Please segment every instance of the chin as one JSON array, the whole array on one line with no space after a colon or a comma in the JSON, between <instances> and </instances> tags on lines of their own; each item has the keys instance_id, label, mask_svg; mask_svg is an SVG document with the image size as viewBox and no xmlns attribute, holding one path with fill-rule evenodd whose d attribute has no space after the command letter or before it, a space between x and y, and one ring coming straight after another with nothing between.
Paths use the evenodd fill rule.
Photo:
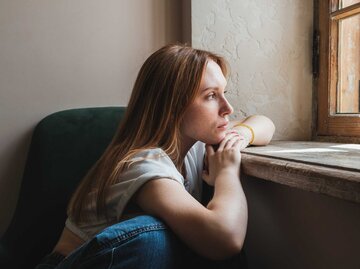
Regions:
<instances>
[{"instance_id":1,"label":"chin","mask_svg":"<svg viewBox=\"0 0 360 269\"><path fill-rule=\"evenodd\" d=\"M202 142L206 144L214 145L218 144L224 139L226 135L226 131L222 131L220 132L213 132L212 135L205 135L199 136L197 140Z\"/></svg>"},{"instance_id":2,"label":"chin","mask_svg":"<svg viewBox=\"0 0 360 269\"><path fill-rule=\"evenodd\" d=\"M218 139L215 141L217 141L216 144L220 143L226 136L226 133L225 132L219 136L218 135Z\"/></svg>"},{"instance_id":3,"label":"chin","mask_svg":"<svg viewBox=\"0 0 360 269\"><path fill-rule=\"evenodd\" d=\"M206 144L214 145L218 144L224 139L225 135L223 135L223 136L215 138L216 137L212 138L207 138L203 140L200 141Z\"/></svg>"}]
</instances>

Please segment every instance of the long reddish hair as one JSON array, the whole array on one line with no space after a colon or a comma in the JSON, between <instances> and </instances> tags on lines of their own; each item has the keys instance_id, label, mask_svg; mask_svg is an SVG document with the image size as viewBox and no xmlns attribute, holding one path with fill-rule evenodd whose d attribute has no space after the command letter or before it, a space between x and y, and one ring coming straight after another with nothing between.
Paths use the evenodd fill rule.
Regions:
<instances>
[{"instance_id":1,"label":"long reddish hair","mask_svg":"<svg viewBox=\"0 0 360 269\"><path fill-rule=\"evenodd\" d=\"M76 223L86 219L83 212L90 192L95 191L96 207L97 217L106 216L106 191L109 186L121 181L121 173L127 166L135 154L144 149L155 148L161 148L170 156L177 168L181 171L182 160L180 160L180 133L179 128L186 109L194 99L200 84L203 72L208 60L214 60L220 67L224 75L227 76L227 64L223 58L210 52L193 48L186 45L175 44L165 46L153 53L145 62L139 72L124 116L111 142L103 154L84 178L71 198L68 208L68 214Z\"/></svg>"}]
</instances>

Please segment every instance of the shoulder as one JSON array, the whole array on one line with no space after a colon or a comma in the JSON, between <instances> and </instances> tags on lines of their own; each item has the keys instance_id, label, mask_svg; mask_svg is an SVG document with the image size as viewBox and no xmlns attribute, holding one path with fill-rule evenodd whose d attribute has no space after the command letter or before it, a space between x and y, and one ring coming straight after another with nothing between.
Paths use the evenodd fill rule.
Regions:
<instances>
[{"instance_id":1,"label":"shoulder","mask_svg":"<svg viewBox=\"0 0 360 269\"><path fill-rule=\"evenodd\" d=\"M125 181L130 179L135 180L141 179L144 180L152 178L169 178L174 179L177 181L183 182L183 178L176 168L174 164L167 154L163 150L159 148L155 148L149 149L142 150L136 153L130 160L127 165L127 167L124 171L121 176L121 181Z\"/></svg>"}]
</instances>

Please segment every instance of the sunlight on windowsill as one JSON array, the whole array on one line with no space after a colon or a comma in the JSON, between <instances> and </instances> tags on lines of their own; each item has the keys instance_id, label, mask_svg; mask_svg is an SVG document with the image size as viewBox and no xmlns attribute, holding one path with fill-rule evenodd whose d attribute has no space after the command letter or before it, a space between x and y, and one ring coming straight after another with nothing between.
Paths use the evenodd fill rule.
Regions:
<instances>
[{"instance_id":1,"label":"sunlight on windowsill","mask_svg":"<svg viewBox=\"0 0 360 269\"><path fill-rule=\"evenodd\" d=\"M300 149L286 150L268 151L266 152L269 153L308 153L312 152L316 153L321 152L348 152L345 150L330 149L320 148L311 148L307 149Z\"/></svg>"},{"instance_id":2,"label":"sunlight on windowsill","mask_svg":"<svg viewBox=\"0 0 360 269\"><path fill-rule=\"evenodd\" d=\"M245 175L253 176L300 189L316 192L360 203L360 144L353 144L333 143L306 141L274 141L266 146L251 146L242 151L242 170Z\"/></svg>"},{"instance_id":3,"label":"sunlight on windowsill","mask_svg":"<svg viewBox=\"0 0 360 269\"><path fill-rule=\"evenodd\" d=\"M353 149L360 150L360 144L342 144L340 145L330 146L336 148L340 148Z\"/></svg>"}]
</instances>

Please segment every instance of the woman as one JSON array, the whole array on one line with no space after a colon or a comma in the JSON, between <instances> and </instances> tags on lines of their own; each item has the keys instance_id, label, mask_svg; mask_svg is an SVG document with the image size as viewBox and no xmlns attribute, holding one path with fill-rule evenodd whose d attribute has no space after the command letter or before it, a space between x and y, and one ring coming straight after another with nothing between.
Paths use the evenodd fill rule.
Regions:
<instances>
[{"instance_id":1,"label":"woman","mask_svg":"<svg viewBox=\"0 0 360 269\"><path fill-rule=\"evenodd\" d=\"M247 204L239 177L241 156L240 151L248 145L266 145L271 139L275 129L271 120L263 116L252 116L241 122L229 122L228 116L234 111L225 96L227 69L224 59L212 53L181 45L168 45L153 53L144 63L139 73L124 117L112 141L102 156L87 174L75 192L68 206L68 218L63 232L53 252L45 258L37 268L171 268L188 265L190 261L206 262L212 260L229 260L241 251L246 233L247 221ZM214 187L214 193L208 203L201 205L202 179L209 185Z\"/></svg>"}]
</instances>

